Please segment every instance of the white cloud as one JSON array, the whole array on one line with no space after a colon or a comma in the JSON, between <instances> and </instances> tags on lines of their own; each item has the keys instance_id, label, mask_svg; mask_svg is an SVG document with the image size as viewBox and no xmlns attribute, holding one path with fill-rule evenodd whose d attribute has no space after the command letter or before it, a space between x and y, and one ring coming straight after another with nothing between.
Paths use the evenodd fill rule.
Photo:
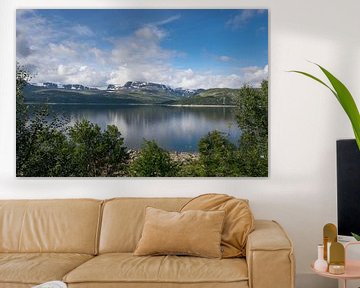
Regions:
<instances>
[{"instance_id":1,"label":"white cloud","mask_svg":"<svg viewBox=\"0 0 360 288\"><path fill-rule=\"evenodd\" d=\"M165 83L173 87L179 87L192 89L201 88L207 89L210 88L239 88L244 84L249 84L258 87L263 80L268 78L268 65L264 67L256 67L244 68L245 71L240 73L226 75L209 72L203 73L196 72L191 69L174 69L170 67L156 67L152 66L142 67L144 69L135 70L125 66L117 67L119 68L111 73L111 78L106 82L109 84L123 84L127 81L134 79L152 82Z\"/></svg>"},{"instance_id":2,"label":"white cloud","mask_svg":"<svg viewBox=\"0 0 360 288\"><path fill-rule=\"evenodd\" d=\"M213 73L210 72L206 73L193 73L193 71L187 71L183 73L185 71L179 71L175 74L176 76L173 82L180 82L180 86L186 88L239 88L246 83L255 86L259 86L262 80L267 79L268 73L266 65L264 68L259 68L251 72L245 73L230 74L226 75Z\"/></svg>"},{"instance_id":3,"label":"white cloud","mask_svg":"<svg viewBox=\"0 0 360 288\"><path fill-rule=\"evenodd\" d=\"M29 69L33 75L32 81L37 82L51 82L62 83L81 84L89 86L103 86L110 75L104 60L105 56L100 49L91 46L85 42L78 40L74 37L74 33L78 36L85 35L89 36L93 32L85 26L77 25L70 25L62 30L60 30L51 23L34 12L21 12L17 11L17 60L23 65Z\"/></svg>"},{"instance_id":4,"label":"white cloud","mask_svg":"<svg viewBox=\"0 0 360 288\"><path fill-rule=\"evenodd\" d=\"M254 66L250 67L246 67L242 69L244 73L243 76L244 80L245 78L245 83L249 83L254 85L255 86L259 86L262 80L267 79L268 79L268 65L263 66L265 67L258 67Z\"/></svg>"},{"instance_id":5,"label":"white cloud","mask_svg":"<svg viewBox=\"0 0 360 288\"><path fill-rule=\"evenodd\" d=\"M147 25L135 31L135 36L139 38L140 39L150 40L156 42L160 40L166 36L166 32L164 30L157 28L159 27Z\"/></svg>"},{"instance_id":6,"label":"white cloud","mask_svg":"<svg viewBox=\"0 0 360 288\"><path fill-rule=\"evenodd\" d=\"M179 15L175 15L161 21L154 23L155 26L159 26L167 24L175 21L181 18L182 17L178 14Z\"/></svg>"},{"instance_id":7,"label":"white cloud","mask_svg":"<svg viewBox=\"0 0 360 288\"><path fill-rule=\"evenodd\" d=\"M68 44L59 44L49 43L49 52L56 57L56 56L63 57L68 57L75 56L77 53L76 49L75 49Z\"/></svg>"},{"instance_id":8,"label":"white cloud","mask_svg":"<svg viewBox=\"0 0 360 288\"><path fill-rule=\"evenodd\" d=\"M34 52L38 49L45 45L57 35L58 33L52 29L50 24L44 18L39 16L32 10L17 10L16 20L16 24L17 34L19 34L26 38L32 51Z\"/></svg>"},{"instance_id":9,"label":"white cloud","mask_svg":"<svg viewBox=\"0 0 360 288\"><path fill-rule=\"evenodd\" d=\"M51 81L58 83L62 83L65 84L69 83L74 84L80 84L92 87L99 87L103 86L105 82L108 77L107 73L102 72L94 69L85 65L77 64L60 64L57 68L56 73L53 73L43 78L42 77L40 82Z\"/></svg>"},{"instance_id":10,"label":"white cloud","mask_svg":"<svg viewBox=\"0 0 360 288\"><path fill-rule=\"evenodd\" d=\"M94 36L94 32L88 27L84 25L77 24L77 25L72 26L72 30L76 33L81 36Z\"/></svg>"},{"instance_id":11,"label":"white cloud","mask_svg":"<svg viewBox=\"0 0 360 288\"><path fill-rule=\"evenodd\" d=\"M113 63L124 65L142 66L151 63L160 63L162 64L172 56L176 54L176 51L173 51L164 49L160 46L160 42L166 35L165 31L155 26L145 26L135 31L131 36L118 39L115 44L115 46L111 53Z\"/></svg>"},{"instance_id":12,"label":"white cloud","mask_svg":"<svg viewBox=\"0 0 360 288\"><path fill-rule=\"evenodd\" d=\"M17 55L20 57L26 57L30 55L31 53L31 49L28 41L27 38L21 31L17 30L16 35L16 39Z\"/></svg>"},{"instance_id":13,"label":"white cloud","mask_svg":"<svg viewBox=\"0 0 360 288\"><path fill-rule=\"evenodd\" d=\"M238 88L247 83L258 86L262 80L268 77L268 68L252 66L239 69L230 74L213 71L197 71L190 66L180 69L171 64L174 57L184 57L183 52L163 48L162 43L170 34L161 26L181 18L179 14L159 22L142 26L126 37L121 37L113 40L111 49L104 49L93 44L98 42L84 41L74 36L74 31L78 36L96 37L88 27L79 25L70 25L61 31L51 23L34 12L17 12L17 58L21 64L28 68L34 75L33 82L53 82L67 84L81 84L93 87L104 87L108 84L123 84L128 81L144 81L162 83L175 87L192 88L210 88L219 87ZM227 55L212 56L215 61L229 62L235 60ZM242 22L250 16L244 15Z\"/></svg>"},{"instance_id":14,"label":"white cloud","mask_svg":"<svg viewBox=\"0 0 360 288\"><path fill-rule=\"evenodd\" d=\"M248 24L250 20L256 16L256 15L263 14L268 10L264 9L242 9L244 10L239 10L239 12L228 20L226 23L227 26L233 29L238 29L243 27L247 24Z\"/></svg>"},{"instance_id":15,"label":"white cloud","mask_svg":"<svg viewBox=\"0 0 360 288\"><path fill-rule=\"evenodd\" d=\"M118 65L111 73L110 77L107 81L108 84L123 84L127 81L146 81L151 82L164 83L173 87L180 87L193 89L196 88L209 88L218 87L239 88L245 83L249 83L258 86L264 78L267 78L267 73L262 72L265 68L254 67L253 71L241 71L237 74L223 75L210 72L200 72L194 71L191 67L184 69L178 69L170 65L170 58L181 55L178 51L166 50L161 47L160 43L163 38L167 36L167 32L155 26L146 26L134 32L134 34L125 38L119 39L115 47L112 52L112 61ZM232 60L228 55L222 55L217 57L218 60L225 62Z\"/></svg>"},{"instance_id":16,"label":"white cloud","mask_svg":"<svg viewBox=\"0 0 360 288\"><path fill-rule=\"evenodd\" d=\"M34 12L33 10L29 9L17 9L16 11L16 15L19 19L19 17L23 17L27 14L33 14Z\"/></svg>"},{"instance_id":17,"label":"white cloud","mask_svg":"<svg viewBox=\"0 0 360 288\"><path fill-rule=\"evenodd\" d=\"M229 62L231 59L231 57L224 55L220 56L219 55L218 59L223 62Z\"/></svg>"},{"instance_id":18,"label":"white cloud","mask_svg":"<svg viewBox=\"0 0 360 288\"><path fill-rule=\"evenodd\" d=\"M75 68L75 67L68 65L68 66L61 64L60 64L57 69L58 75L62 76L65 75L70 75L76 73L78 69Z\"/></svg>"}]
</instances>

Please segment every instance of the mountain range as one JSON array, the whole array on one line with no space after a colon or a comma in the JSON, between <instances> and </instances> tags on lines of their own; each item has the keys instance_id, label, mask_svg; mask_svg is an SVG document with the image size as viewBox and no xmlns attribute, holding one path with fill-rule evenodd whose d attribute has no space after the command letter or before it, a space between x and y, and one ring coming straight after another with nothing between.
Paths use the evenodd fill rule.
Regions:
<instances>
[{"instance_id":1,"label":"mountain range","mask_svg":"<svg viewBox=\"0 0 360 288\"><path fill-rule=\"evenodd\" d=\"M38 83L28 83L24 90L25 102L32 103L85 104L157 104L180 105L234 105L239 94L239 89L220 88L204 89L193 89L173 88L167 85L158 83L137 81L128 81L123 85L113 84L109 84L106 89L99 89L77 84L59 84L50 82Z\"/></svg>"}]
</instances>

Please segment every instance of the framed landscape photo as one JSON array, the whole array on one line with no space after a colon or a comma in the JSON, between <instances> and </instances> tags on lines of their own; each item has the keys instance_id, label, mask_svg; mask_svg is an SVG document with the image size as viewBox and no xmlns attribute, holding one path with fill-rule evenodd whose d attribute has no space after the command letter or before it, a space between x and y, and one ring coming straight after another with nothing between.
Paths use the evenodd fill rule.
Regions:
<instances>
[{"instance_id":1,"label":"framed landscape photo","mask_svg":"<svg viewBox=\"0 0 360 288\"><path fill-rule=\"evenodd\" d=\"M16 172L18 177L268 177L268 9L22 9L18 9L16 17Z\"/></svg>"}]
</instances>

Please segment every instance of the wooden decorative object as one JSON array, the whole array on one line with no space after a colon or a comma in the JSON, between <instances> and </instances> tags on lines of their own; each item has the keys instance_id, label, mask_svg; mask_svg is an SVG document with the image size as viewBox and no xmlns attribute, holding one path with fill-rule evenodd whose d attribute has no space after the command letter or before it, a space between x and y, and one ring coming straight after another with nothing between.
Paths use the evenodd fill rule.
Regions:
<instances>
[{"instance_id":1,"label":"wooden decorative object","mask_svg":"<svg viewBox=\"0 0 360 288\"><path fill-rule=\"evenodd\" d=\"M327 223L323 228L323 235L324 253L324 259L328 261L329 264L328 254L327 251L328 253L327 246L328 248L328 243L332 243L337 242L337 227L333 224L331 223Z\"/></svg>"}]
</instances>

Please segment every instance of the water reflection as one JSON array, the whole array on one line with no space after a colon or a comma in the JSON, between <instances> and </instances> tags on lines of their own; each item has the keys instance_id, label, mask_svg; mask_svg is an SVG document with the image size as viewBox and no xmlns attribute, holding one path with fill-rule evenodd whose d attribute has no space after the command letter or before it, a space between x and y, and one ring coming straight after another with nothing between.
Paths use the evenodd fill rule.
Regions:
<instances>
[{"instance_id":1,"label":"water reflection","mask_svg":"<svg viewBox=\"0 0 360 288\"><path fill-rule=\"evenodd\" d=\"M221 131L227 134L232 142L237 143L241 133L235 122L235 112L233 107L185 107L132 105L128 106L108 105L64 105L58 104L50 106L53 113L61 114L70 119L70 126L82 119L87 119L92 122L98 124L103 130L108 125L112 124L117 126L125 139L126 146L133 149L140 148L144 138L149 140L153 139L157 141L161 147L171 151L197 151L197 145L200 139L210 131L215 130Z\"/></svg>"}]
</instances>

